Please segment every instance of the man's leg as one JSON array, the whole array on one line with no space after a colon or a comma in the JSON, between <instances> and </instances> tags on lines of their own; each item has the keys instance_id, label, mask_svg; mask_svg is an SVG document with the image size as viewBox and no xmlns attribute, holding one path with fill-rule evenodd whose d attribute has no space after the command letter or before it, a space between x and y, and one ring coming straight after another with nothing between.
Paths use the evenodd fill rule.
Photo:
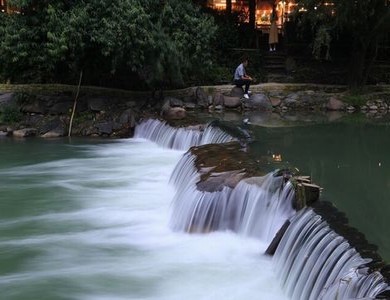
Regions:
<instances>
[{"instance_id":1,"label":"man's leg","mask_svg":"<svg viewBox=\"0 0 390 300\"><path fill-rule=\"evenodd\" d=\"M250 85L250 82L252 81L248 80L244 80L245 82L245 88L244 93L247 94L248 94L249 89Z\"/></svg>"}]
</instances>

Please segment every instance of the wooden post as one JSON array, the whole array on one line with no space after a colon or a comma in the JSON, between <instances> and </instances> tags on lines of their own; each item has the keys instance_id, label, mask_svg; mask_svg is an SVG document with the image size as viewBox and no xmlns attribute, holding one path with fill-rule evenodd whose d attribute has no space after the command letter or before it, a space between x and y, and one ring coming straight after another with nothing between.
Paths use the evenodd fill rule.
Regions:
<instances>
[{"instance_id":1,"label":"wooden post","mask_svg":"<svg viewBox=\"0 0 390 300\"><path fill-rule=\"evenodd\" d=\"M79 81L76 94L74 101L71 117L69 127L68 136L70 137L71 135L73 120L77 104L78 96L79 96L80 88L82 80L83 75L83 71L81 69L80 74Z\"/></svg>"}]
</instances>

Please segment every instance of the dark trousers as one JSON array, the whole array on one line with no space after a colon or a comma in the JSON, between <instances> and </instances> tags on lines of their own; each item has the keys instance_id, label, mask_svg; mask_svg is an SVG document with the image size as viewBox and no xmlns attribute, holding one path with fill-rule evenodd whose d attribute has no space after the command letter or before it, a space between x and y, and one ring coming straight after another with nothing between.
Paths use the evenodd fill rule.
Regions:
<instances>
[{"instance_id":1,"label":"dark trousers","mask_svg":"<svg viewBox=\"0 0 390 300\"><path fill-rule=\"evenodd\" d=\"M242 88L244 85L245 87L244 93L246 94L248 93L251 81L248 79L236 79L235 81L234 79L234 84L238 87L240 87Z\"/></svg>"}]
</instances>

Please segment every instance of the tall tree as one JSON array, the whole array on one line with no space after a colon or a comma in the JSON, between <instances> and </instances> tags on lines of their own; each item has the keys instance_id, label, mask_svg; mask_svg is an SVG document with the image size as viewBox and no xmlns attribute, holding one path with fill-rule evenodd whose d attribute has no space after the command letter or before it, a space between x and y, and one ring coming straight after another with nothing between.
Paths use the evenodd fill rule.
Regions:
<instances>
[{"instance_id":1,"label":"tall tree","mask_svg":"<svg viewBox=\"0 0 390 300\"><path fill-rule=\"evenodd\" d=\"M360 87L366 83L369 72L373 62L376 56L379 38L390 31L390 8L387 1L381 0L334 0L326 6L322 0L297 0L298 4L296 11L302 10L306 11L301 14L302 18L310 23L314 32L314 54L319 54L319 50L325 48L329 49L331 40L336 39L340 36L347 36L351 38L350 53L349 76L348 80L349 84L352 88Z\"/></svg>"}]
</instances>

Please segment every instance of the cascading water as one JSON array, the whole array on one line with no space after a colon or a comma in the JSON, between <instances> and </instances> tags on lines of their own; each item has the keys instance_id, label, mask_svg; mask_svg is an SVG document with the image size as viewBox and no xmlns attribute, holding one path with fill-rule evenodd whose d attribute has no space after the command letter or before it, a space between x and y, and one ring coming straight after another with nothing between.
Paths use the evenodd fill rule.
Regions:
<instances>
[{"instance_id":1,"label":"cascading water","mask_svg":"<svg viewBox=\"0 0 390 300\"><path fill-rule=\"evenodd\" d=\"M281 280L283 288L291 299L307 299L311 300L322 299L371 299L388 288L382 275L378 272L369 272L367 265L371 260L362 258L358 252L342 237L333 231L325 221L311 209L306 208L298 212L291 220L291 223L283 236L274 256L274 261L278 276Z\"/></svg>"},{"instance_id":2,"label":"cascading water","mask_svg":"<svg viewBox=\"0 0 390 300\"><path fill-rule=\"evenodd\" d=\"M216 143L224 143L237 140L217 127L208 125L204 128L184 128L175 128L170 126L164 122L154 119L147 119L142 122L136 127L134 135L137 138L144 138L152 141L165 148L169 148L177 150L187 150L193 146Z\"/></svg>"},{"instance_id":3,"label":"cascading water","mask_svg":"<svg viewBox=\"0 0 390 300\"><path fill-rule=\"evenodd\" d=\"M187 151L176 166L171 176L171 182L177 187L172 207L171 226L174 230L192 232L206 232L222 230L233 231L268 243L288 219L290 224L277 247L273 260L277 274L287 295L293 299L372 299L390 288L381 273L372 271L366 266L371 260L362 257L349 243L344 237L333 231L325 220L311 209L305 208L296 213L292 207L295 191L290 181L285 182L283 176L274 176L278 173L270 173L262 177L253 177L240 180L237 185L217 184L210 190L200 188L202 172L212 172L213 168L199 168L196 164L196 156ZM165 147L186 150L191 146L213 143L222 143L232 141L232 137L215 127L208 127L204 130L175 129L157 120L149 120L142 123L137 127L136 136L150 139ZM228 173L235 176L241 172L239 171ZM210 174L218 177L221 173Z\"/></svg>"},{"instance_id":4,"label":"cascading water","mask_svg":"<svg viewBox=\"0 0 390 300\"><path fill-rule=\"evenodd\" d=\"M271 240L277 231L287 219L296 212L292 207L292 200L294 196L293 185L289 182L284 186L282 176L275 176L275 173L270 173L262 177L255 177L242 180L233 188L225 186L222 190L213 192L199 191L196 184L200 179L194 164L195 159L190 153L186 153L179 162L171 176L171 180L177 188L177 192L173 201L173 211L170 225L176 230L181 230L191 232L204 232L218 230L231 230L245 235L259 238L267 242Z\"/></svg>"}]
</instances>

